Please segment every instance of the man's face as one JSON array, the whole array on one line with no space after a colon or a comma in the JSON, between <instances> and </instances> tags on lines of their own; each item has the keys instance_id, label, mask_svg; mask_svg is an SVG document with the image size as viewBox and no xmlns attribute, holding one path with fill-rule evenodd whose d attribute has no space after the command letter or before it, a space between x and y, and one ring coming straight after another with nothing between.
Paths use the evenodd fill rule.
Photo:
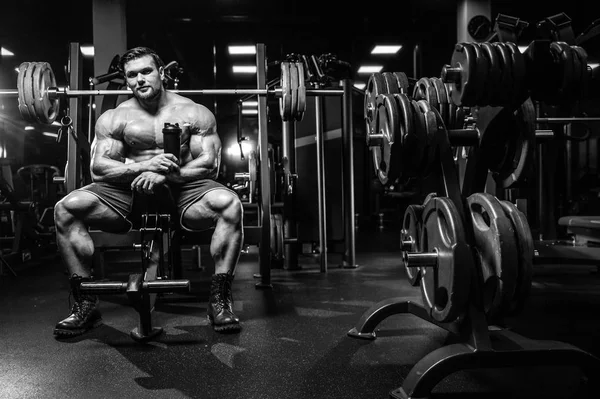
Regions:
<instances>
[{"instance_id":1,"label":"man's face","mask_svg":"<svg viewBox=\"0 0 600 399\"><path fill-rule=\"evenodd\" d=\"M142 100L151 100L160 94L161 90L163 74L162 68L157 69L153 59L149 54L127 62L124 66L124 71L127 85L133 92L134 96Z\"/></svg>"}]
</instances>

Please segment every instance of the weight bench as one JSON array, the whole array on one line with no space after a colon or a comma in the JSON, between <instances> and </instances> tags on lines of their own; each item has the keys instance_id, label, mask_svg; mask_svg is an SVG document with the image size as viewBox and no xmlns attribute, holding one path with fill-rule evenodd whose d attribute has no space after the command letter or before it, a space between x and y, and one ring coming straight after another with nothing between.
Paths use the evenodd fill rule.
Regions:
<instances>
[{"instance_id":1,"label":"weight bench","mask_svg":"<svg viewBox=\"0 0 600 399\"><path fill-rule=\"evenodd\" d=\"M141 265L139 273L130 274L127 282L119 281L107 281L83 282L80 287L80 292L88 295L126 294L134 308L139 314L139 325L131 330L130 335L133 339L139 342L148 342L162 333L163 329L152 325L152 319L151 315L154 309L157 294L162 293L190 292L190 280L181 279L173 280L174 268L179 266L179 257L178 248L174 251L171 245L174 234L174 203L169 191L165 194L146 196L142 195L140 199L136 198L133 207L140 206L146 209L138 213L135 208L133 213L142 214L140 220L135 220L132 230L123 236L93 230L89 231L97 250L110 246L110 241L117 236L117 246L124 247L129 243L129 247L140 252L141 256Z\"/></svg>"},{"instance_id":2,"label":"weight bench","mask_svg":"<svg viewBox=\"0 0 600 399\"><path fill-rule=\"evenodd\" d=\"M600 216L564 216L559 219L558 224L567 228L567 233L574 235L574 246L600 246Z\"/></svg>"}]
</instances>

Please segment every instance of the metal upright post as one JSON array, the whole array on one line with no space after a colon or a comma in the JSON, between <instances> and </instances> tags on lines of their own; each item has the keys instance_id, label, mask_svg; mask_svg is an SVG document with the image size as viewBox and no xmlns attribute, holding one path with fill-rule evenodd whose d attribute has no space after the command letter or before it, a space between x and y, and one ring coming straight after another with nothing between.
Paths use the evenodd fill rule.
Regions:
<instances>
[{"instance_id":1,"label":"metal upright post","mask_svg":"<svg viewBox=\"0 0 600 399\"><path fill-rule=\"evenodd\" d=\"M342 118L343 122L342 127L342 148L343 201L345 237L345 251L342 260L342 267L347 268L356 268L355 257L355 217L354 188L354 162L352 108L352 81L349 79L343 79L342 84L344 92L342 99Z\"/></svg>"},{"instance_id":2,"label":"metal upright post","mask_svg":"<svg viewBox=\"0 0 600 399\"><path fill-rule=\"evenodd\" d=\"M327 272L327 245L326 222L326 195L324 156L324 131L322 115L322 98L316 95L315 100L316 130L317 169L318 200L319 235L320 272ZM315 88L320 88L317 84Z\"/></svg>"},{"instance_id":3,"label":"metal upright post","mask_svg":"<svg viewBox=\"0 0 600 399\"><path fill-rule=\"evenodd\" d=\"M66 189L67 193L69 193L77 188L81 187L80 180L82 173L82 166L79 141L79 136L81 133L81 114L78 105L79 97L73 97L69 99L69 115L72 121L74 131L76 135L66 134L68 141L67 146ZM68 68L69 88L72 90L79 90L82 77L82 67L81 69L82 60L79 42L70 42Z\"/></svg>"},{"instance_id":4,"label":"metal upright post","mask_svg":"<svg viewBox=\"0 0 600 399\"><path fill-rule=\"evenodd\" d=\"M260 282L256 284L256 288L272 288L271 281L271 253L270 242L271 220L271 199L270 176L268 157L267 104L267 95L259 95L258 98L258 150L258 154L260 165L260 194L259 209L261 213L261 240L259 246L259 256ZM265 44L258 43L256 47L257 79L257 89L266 89L266 73L267 75L266 53Z\"/></svg>"},{"instance_id":5,"label":"metal upright post","mask_svg":"<svg viewBox=\"0 0 600 399\"><path fill-rule=\"evenodd\" d=\"M283 153L282 160L286 181L283 198L284 206L283 212L284 258L284 268L288 270L298 269L297 223L295 214L296 182L295 129L296 123L293 121L282 122L282 147Z\"/></svg>"}]
</instances>

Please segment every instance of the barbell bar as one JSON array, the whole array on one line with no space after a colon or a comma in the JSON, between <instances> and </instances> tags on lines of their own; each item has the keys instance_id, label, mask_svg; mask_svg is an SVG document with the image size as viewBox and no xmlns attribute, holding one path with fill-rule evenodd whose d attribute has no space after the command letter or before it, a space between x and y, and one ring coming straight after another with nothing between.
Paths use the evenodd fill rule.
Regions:
<instances>
[{"instance_id":1,"label":"barbell bar","mask_svg":"<svg viewBox=\"0 0 600 399\"><path fill-rule=\"evenodd\" d=\"M167 90L167 91L183 95L272 95L281 96L282 89L197 89L195 90ZM132 95L132 90L71 90L66 87L58 87L56 88L48 88L47 91L49 98L54 99L62 96L71 97L89 96L110 95ZM306 89L306 94L313 96L339 96L343 95L343 90L339 89ZM0 97L17 97L19 94L18 90L8 89L0 89Z\"/></svg>"}]
</instances>

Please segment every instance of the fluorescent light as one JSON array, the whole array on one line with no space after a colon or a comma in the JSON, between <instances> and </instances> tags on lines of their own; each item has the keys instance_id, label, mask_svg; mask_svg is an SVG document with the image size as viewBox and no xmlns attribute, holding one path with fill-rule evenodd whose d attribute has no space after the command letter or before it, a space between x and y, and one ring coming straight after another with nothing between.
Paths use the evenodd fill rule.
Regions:
<instances>
[{"instance_id":1,"label":"fluorescent light","mask_svg":"<svg viewBox=\"0 0 600 399\"><path fill-rule=\"evenodd\" d=\"M242 101L242 106L247 106L251 107L254 106L258 106L258 101L244 101L243 103Z\"/></svg>"},{"instance_id":2,"label":"fluorescent light","mask_svg":"<svg viewBox=\"0 0 600 399\"><path fill-rule=\"evenodd\" d=\"M14 53L7 49L3 47L1 47L0 52L1 55L4 56L14 56Z\"/></svg>"},{"instance_id":3,"label":"fluorescent light","mask_svg":"<svg viewBox=\"0 0 600 399\"><path fill-rule=\"evenodd\" d=\"M357 72L357 73L361 74L365 74L378 73L383 69L383 66L372 65L370 66L365 65L360 67L359 68Z\"/></svg>"},{"instance_id":4,"label":"fluorescent light","mask_svg":"<svg viewBox=\"0 0 600 399\"><path fill-rule=\"evenodd\" d=\"M55 120L51 125L56 126L61 126L63 125L59 122Z\"/></svg>"},{"instance_id":5,"label":"fluorescent light","mask_svg":"<svg viewBox=\"0 0 600 399\"><path fill-rule=\"evenodd\" d=\"M594 69L600 65L599 63L588 63L588 66L592 69Z\"/></svg>"},{"instance_id":6,"label":"fluorescent light","mask_svg":"<svg viewBox=\"0 0 600 399\"><path fill-rule=\"evenodd\" d=\"M256 54L256 47L254 46L228 46L228 48L229 54L233 55L250 54Z\"/></svg>"},{"instance_id":7,"label":"fluorescent light","mask_svg":"<svg viewBox=\"0 0 600 399\"><path fill-rule=\"evenodd\" d=\"M518 46L519 51L522 53L524 53L527 49L530 46Z\"/></svg>"},{"instance_id":8,"label":"fluorescent light","mask_svg":"<svg viewBox=\"0 0 600 399\"><path fill-rule=\"evenodd\" d=\"M235 66L234 64L233 69L233 73L239 73L252 74L256 73L256 66Z\"/></svg>"},{"instance_id":9,"label":"fluorescent light","mask_svg":"<svg viewBox=\"0 0 600 399\"><path fill-rule=\"evenodd\" d=\"M58 133L46 132L41 133L45 136L50 137L56 138L58 137Z\"/></svg>"},{"instance_id":10,"label":"fluorescent light","mask_svg":"<svg viewBox=\"0 0 600 399\"><path fill-rule=\"evenodd\" d=\"M81 46L80 49L82 54L85 56L91 57L94 56L94 47L92 46Z\"/></svg>"},{"instance_id":11,"label":"fluorescent light","mask_svg":"<svg viewBox=\"0 0 600 399\"><path fill-rule=\"evenodd\" d=\"M24 130L35 130L35 127L31 126L25 126Z\"/></svg>"},{"instance_id":12,"label":"fluorescent light","mask_svg":"<svg viewBox=\"0 0 600 399\"><path fill-rule=\"evenodd\" d=\"M366 86L366 83L355 83L354 86L355 87L360 90L364 90Z\"/></svg>"},{"instance_id":13,"label":"fluorescent light","mask_svg":"<svg viewBox=\"0 0 600 399\"><path fill-rule=\"evenodd\" d=\"M242 109L242 114L247 115L257 115L258 113L258 109Z\"/></svg>"},{"instance_id":14,"label":"fluorescent light","mask_svg":"<svg viewBox=\"0 0 600 399\"><path fill-rule=\"evenodd\" d=\"M395 54L403 47L400 45L375 45L375 46L371 52L371 54Z\"/></svg>"}]
</instances>

